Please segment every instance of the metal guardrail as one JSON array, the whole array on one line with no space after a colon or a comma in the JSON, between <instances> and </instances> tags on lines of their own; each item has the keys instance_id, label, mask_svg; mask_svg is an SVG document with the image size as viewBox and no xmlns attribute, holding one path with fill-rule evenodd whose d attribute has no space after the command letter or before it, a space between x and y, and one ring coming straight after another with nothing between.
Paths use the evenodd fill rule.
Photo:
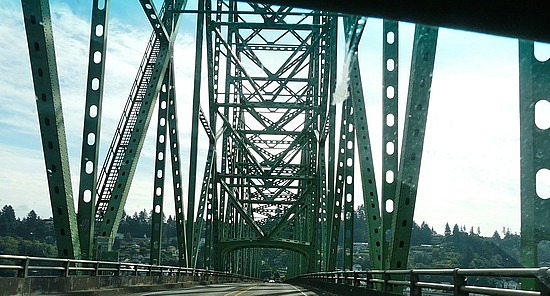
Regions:
<instances>
[{"instance_id":1,"label":"metal guardrail","mask_svg":"<svg viewBox=\"0 0 550 296\"><path fill-rule=\"evenodd\" d=\"M442 293L438 295L486 295L521 296L550 296L550 267L541 268L519 268L485 269L429 269L395 270L348 271L326 272L302 275L291 279L295 281L307 280L345 286L358 287L379 291L384 295L397 295L392 291L391 286L405 287L405 295L417 296L426 295L432 295L436 292ZM540 291L520 290L469 285L466 277L496 277L511 278L532 279L540 284ZM445 283L428 281L427 276L438 276L447 277L450 281Z\"/></svg>"},{"instance_id":2,"label":"metal guardrail","mask_svg":"<svg viewBox=\"0 0 550 296\"><path fill-rule=\"evenodd\" d=\"M249 277L223 272L201 269L186 268L173 266L153 265L133 263L101 261L82 260L51 258L36 257L9 255L0 255L0 277L57 277L80 276L177 276L184 275L200 277L207 276L214 276L239 279L253 279Z\"/></svg>"}]
</instances>

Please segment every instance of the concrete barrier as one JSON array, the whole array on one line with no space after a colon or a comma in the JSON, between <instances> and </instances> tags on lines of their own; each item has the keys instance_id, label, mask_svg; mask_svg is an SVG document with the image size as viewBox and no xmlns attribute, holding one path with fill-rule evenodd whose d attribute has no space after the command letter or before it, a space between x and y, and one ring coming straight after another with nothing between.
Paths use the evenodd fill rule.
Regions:
<instances>
[{"instance_id":1,"label":"concrete barrier","mask_svg":"<svg viewBox=\"0 0 550 296\"><path fill-rule=\"evenodd\" d=\"M93 276L46 277L8 278L0 278L0 295L33 295L56 294L95 295L118 295L121 293L157 291L174 289L192 286L202 284L213 284L231 282L242 282L248 280L220 276L204 275L206 276L175 275L171 276Z\"/></svg>"}]
</instances>

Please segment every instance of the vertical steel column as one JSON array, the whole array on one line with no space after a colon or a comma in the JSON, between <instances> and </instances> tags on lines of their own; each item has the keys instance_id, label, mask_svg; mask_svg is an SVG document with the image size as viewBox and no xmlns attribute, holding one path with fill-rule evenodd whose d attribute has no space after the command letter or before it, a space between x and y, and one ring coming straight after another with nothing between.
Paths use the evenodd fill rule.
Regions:
<instances>
[{"instance_id":1,"label":"vertical steel column","mask_svg":"<svg viewBox=\"0 0 550 296\"><path fill-rule=\"evenodd\" d=\"M387 269L402 269L406 268L409 250L413 221L414 210L424 139L435 56L438 32L438 28L416 25L414 38L410 77L401 158L399 165L394 213L392 221L392 229L390 245L390 253L386 259L388 263Z\"/></svg>"},{"instance_id":2,"label":"vertical steel column","mask_svg":"<svg viewBox=\"0 0 550 296\"><path fill-rule=\"evenodd\" d=\"M331 217L329 207L329 195L332 190L332 184L329 180L328 175L330 174L329 169L330 163L327 159L327 144L335 140L330 138L330 133L334 131L334 115L329 112L321 116L321 122L325 124L321 126L319 146L318 161L319 167L318 171L320 207L320 218L318 230L318 249L320 262L319 271L326 271L327 263L327 250L329 239L329 222ZM337 17L329 16L329 24L326 41L327 51L331 52L324 61L327 66L322 68L325 74L326 81L323 81L322 89L324 93L333 94L336 71L337 25ZM329 110L332 105L330 99L327 99L323 105L323 110ZM329 159L333 159L331 155ZM335 168L333 163L332 168Z\"/></svg>"},{"instance_id":3,"label":"vertical steel column","mask_svg":"<svg viewBox=\"0 0 550 296\"><path fill-rule=\"evenodd\" d=\"M78 236L78 231L72 191L66 137L63 118L58 75L57 70L53 36L50 13L49 0L22 0L22 5L28 45L36 101L49 190L58 250L58 256L64 258L80 258L80 246Z\"/></svg>"},{"instance_id":4,"label":"vertical steel column","mask_svg":"<svg viewBox=\"0 0 550 296\"><path fill-rule=\"evenodd\" d=\"M190 158L189 170L187 219L186 224L188 230L194 229L195 209L195 199L196 177L198 150L198 136L199 120L200 98L202 63L202 56L204 29L204 13L198 13L197 16L196 39L195 44L195 65L193 92L192 120L191 135ZM198 0L198 10L204 10L205 0ZM193 235L194 231L187 231L187 241L193 241ZM193 254L191 247L191 245L188 245L188 254Z\"/></svg>"},{"instance_id":5,"label":"vertical steel column","mask_svg":"<svg viewBox=\"0 0 550 296\"><path fill-rule=\"evenodd\" d=\"M387 256L389 248L389 244L391 236L392 220L393 215L396 189L396 177L398 173L398 155L399 155L398 142L398 64L399 34L397 21L383 20L383 63L382 67L383 79L383 92L382 142L383 146L382 165L382 229L381 233L382 239L382 247L381 252L383 257ZM381 264L385 264L385 260L381 260ZM384 266L380 266L377 268L384 268Z\"/></svg>"},{"instance_id":6,"label":"vertical steel column","mask_svg":"<svg viewBox=\"0 0 550 296\"><path fill-rule=\"evenodd\" d=\"M338 17L335 17L330 25L330 32L329 37L333 45L330 50L330 57L333 65L329 74L330 76L329 89L330 103L328 106L328 137L327 178L327 199L326 203L327 219L326 223L327 227L324 243L325 247L324 258L323 264L325 271L331 271L335 269L331 259L332 229L332 224L334 215L335 193L335 178L337 157L336 146L336 106L332 103L334 100L333 96L336 88L336 77L337 73L336 69L337 59L337 45Z\"/></svg>"},{"instance_id":7,"label":"vertical steel column","mask_svg":"<svg viewBox=\"0 0 550 296\"><path fill-rule=\"evenodd\" d=\"M357 142L357 146L361 175L361 180L365 214L367 218L367 233L369 240L370 261L374 268L381 268L382 264L381 249L381 223L378 196L376 185L370 138L361 76L357 52L357 47L361 35L356 36L354 41L350 40L353 35L359 34L358 29L362 30L357 26L364 26L364 23L359 23L359 19L354 20L355 25L346 25L348 33L347 35L349 42L356 43L350 47L350 75L350 89L351 103L353 107L353 120Z\"/></svg>"},{"instance_id":8,"label":"vertical steel column","mask_svg":"<svg viewBox=\"0 0 550 296\"><path fill-rule=\"evenodd\" d=\"M82 259L93 259L93 239L94 231L97 175L101 120L104 79L108 25L109 0L102 1L93 0L92 13L89 53L87 86L81 157L79 197L77 218L78 222L81 253Z\"/></svg>"},{"instance_id":9,"label":"vertical steel column","mask_svg":"<svg viewBox=\"0 0 550 296\"><path fill-rule=\"evenodd\" d=\"M356 115L355 110L352 106L352 98L349 98L350 103L348 106L348 112L346 122L347 128L346 130L345 147L340 147L340 149L344 148L346 151L346 156L344 166L344 172L345 179L341 181L344 182L344 195L342 200L344 213L343 214L344 223L343 246L343 270L353 270L353 249L354 217L354 179L355 145L355 125L352 118Z\"/></svg>"},{"instance_id":10,"label":"vertical steel column","mask_svg":"<svg viewBox=\"0 0 550 296\"><path fill-rule=\"evenodd\" d=\"M174 84L174 64L172 60L170 70L172 77L170 81L169 89L168 124L170 132L169 133L171 157L171 162L173 186L173 190L175 211L176 228L178 241L179 263L180 266L189 267L187 248L186 233L187 228L185 224L185 217L183 205L182 178L181 171L180 151L177 109L175 85Z\"/></svg>"},{"instance_id":11,"label":"vertical steel column","mask_svg":"<svg viewBox=\"0 0 550 296\"><path fill-rule=\"evenodd\" d=\"M543 118L538 118L537 107L550 100L550 64L546 61L538 61L534 55L534 42L519 40L520 107L521 179L521 262L524 267L538 267L538 258L537 251L538 243L543 240L550 240L550 198L541 196L538 191L542 181L539 174L550 169L550 130L545 126L537 126L537 118L540 122ZM522 288L535 289L536 285L535 280L522 280Z\"/></svg>"},{"instance_id":12,"label":"vertical steel column","mask_svg":"<svg viewBox=\"0 0 550 296\"><path fill-rule=\"evenodd\" d=\"M205 244L205 266L215 270L222 270L223 267L220 264L221 256L219 252L219 248L217 243L219 234L218 232L219 228L218 192L218 188L216 180L216 153L214 150L212 161L211 180L208 190L207 201L206 233Z\"/></svg>"},{"instance_id":13,"label":"vertical steel column","mask_svg":"<svg viewBox=\"0 0 550 296\"><path fill-rule=\"evenodd\" d=\"M189 267L195 268L197 264L200 244L203 227L205 219L205 213L207 205L207 201L212 193L213 183L214 181L212 177L215 169L214 165L215 159L215 148L211 146L208 153L207 158L199 202L197 213L196 222L193 226L193 228L188 230L193 232L192 237L193 241L188 242L192 251L193 252L188 254L189 258Z\"/></svg>"},{"instance_id":14,"label":"vertical steel column","mask_svg":"<svg viewBox=\"0 0 550 296\"><path fill-rule=\"evenodd\" d=\"M343 246L343 270L353 270L353 244L354 222L354 183L355 143L357 123L358 121L362 124L363 132L368 135L368 128L366 124L366 114L364 122L357 120L358 115L357 111L357 107L364 109L364 103L361 97L358 105L356 95L362 95L362 89L357 58L357 52L359 44L366 22L366 18L356 17L346 17L344 20L344 27L346 43L346 57L352 66L346 70L349 70L350 81L341 83L350 83L347 87L348 94L345 121L346 128L345 133L345 146L340 146L340 149L345 149L346 153L344 165L344 179L339 181L344 183L344 195L342 199L344 212L343 217L344 223ZM339 161L339 166L343 165Z\"/></svg>"},{"instance_id":15,"label":"vertical steel column","mask_svg":"<svg viewBox=\"0 0 550 296\"><path fill-rule=\"evenodd\" d=\"M166 161L166 138L167 128L168 106L172 78L171 65L169 65L164 77L159 96L157 124L156 149L154 176L153 203L151 218L150 262L150 264L161 264L160 259L161 252L163 215L164 188ZM173 59L170 63L172 65Z\"/></svg>"},{"instance_id":16,"label":"vertical steel column","mask_svg":"<svg viewBox=\"0 0 550 296\"><path fill-rule=\"evenodd\" d=\"M208 108L210 120L210 127L215 134L217 126L216 117L216 107L214 103L217 101L218 91L219 85L218 85L220 62L220 57L219 42L214 42L214 38L212 31L214 27L214 23L221 21L221 13L218 11L215 15L215 22L212 19L212 13L205 19L206 31L206 46L207 44L206 58L208 61L212 61L212 63L207 63L208 87ZM219 198L220 206L219 218L221 222L225 221L224 211L225 207L225 192L221 190L218 197ZM212 11L212 1L205 1L205 11ZM224 171L226 163L222 159L222 171ZM226 227L222 225L220 236L225 231ZM217 1L217 6L221 5L221 1ZM213 141L214 149L215 149L216 141ZM217 135L214 135L215 139L216 140ZM215 43L217 47L213 47Z\"/></svg>"},{"instance_id":17,"label":"vertical steel column","mask_svg":"<svg viewBox=\"0 0 550 296\"><path fill-rule=\"evenodd\" d=\"M122 115L106 159L104 163L98 184L98 203L96 209L96 230L98 236L107 237L111 245L118 229L132 180L143 145L145 137L153 111L160 89L162 81L172 54L171 40L159 38L153 33L150 40L124 111ZM178 14L167 14L162 17L163 25L172 24L174 35L177 30L180 18ZM175 10L179 10L186 5L187 0L164 1L174 5Z\"/></svg>"},{"instance_id":18,"label":"vertical steel column","mask_svg":"<svg viewBox=\"0 0 550 296\"><path fill-rule=\"evenodd\" d=\"M342 103L342 115L339 138L338 155L337 168L334 188L335 196L333 204L329 205L334 209L332 211L330 233L331 231L330 239L331 238L329 250L327 258L329 262L328 270L335 270L337 264L339 240L340 236L340 227L342 219L342 215L343 201L345 197L345 193L347 176L348 171L346 170L347 164L347 159L354 150L349 151L347 148L347 142L351 140L347 137L354 135L348 133L353 118L352 113L351 100L348 99Z\"/></svg>"}]
</instances>

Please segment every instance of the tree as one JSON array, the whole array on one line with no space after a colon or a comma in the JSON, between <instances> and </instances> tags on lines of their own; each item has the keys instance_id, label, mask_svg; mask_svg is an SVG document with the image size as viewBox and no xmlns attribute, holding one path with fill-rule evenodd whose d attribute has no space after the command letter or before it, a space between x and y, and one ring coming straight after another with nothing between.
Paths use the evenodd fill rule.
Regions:
<instances>
[{"instance_id":1,"label":"tree","mask_svg":"<svg viewBox=\"0 0 550 296\"><path fill-rule=\"evenodd\" d=\"M5 205L2 209L0 213L0 236L11 236L15 235L17 224L18 221L16 217L15 212L11 205Z\"/></svg>"},{"instance_id":2,"label":"tree","mask_svg":"<svg viewBox=\"0 0 550 296\"><path fill-rule=\"evenodd\" d=\"M451 235L451 231L450 227L448 223L446 223L445 228L444 235L447 236Z\"/></svg>"},{"instance_id":3,"label":"tree","mask_svg":"<svg viewBox=\"0 0 550 296\"><path fill-rule=\"evenodd\" d=\"M31 210L24 219L20 222L19 236L24 238L33 240L36 239L41 240L45 238L47 232L45 224L42 220L36 213L34 210Z\"/></svg>"},{"instance_id":4,"label":"tree","mask_svg":"<svg viewBox=\"0 0 550 296\"><path fill-rule=\"evenodd\" d=\"M458 225L456 223L453 228L452 235L455 236L459 234L460 230Z\"/></svg>"},{"instance_id":5,"label":"tree","mask_svg":"<svg viewBox=\"0 0 550 296\"><path fill-rule=\"evenodd\" d=\"M413 226L411 240L411 245L432 244L433 233L431 229L427 223L423 222L422 223L420 227L416 222L413 222Z\"/></svg>"}]
</instances>

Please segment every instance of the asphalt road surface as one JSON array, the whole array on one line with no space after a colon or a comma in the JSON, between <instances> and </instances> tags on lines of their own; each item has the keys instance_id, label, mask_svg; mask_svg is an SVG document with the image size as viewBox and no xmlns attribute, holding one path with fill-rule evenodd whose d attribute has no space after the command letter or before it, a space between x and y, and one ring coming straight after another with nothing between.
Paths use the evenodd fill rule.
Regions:
<instances>
[{"instance_id":1,"label":"asphalt road surface","mask_svg":"<svg viewBox=\"0 0 550 296\"><path fill-rule=\"evenodd\" d=\"M147 296L160 295L196 295L219 296L253 296L257 295L294 296L330 295L323 293L315 292L299 286L281 283L229 283L227 284L205 285L173 290L158 292L152 292L136 294L135 295Z\"/></svg>"}]
</instances>

